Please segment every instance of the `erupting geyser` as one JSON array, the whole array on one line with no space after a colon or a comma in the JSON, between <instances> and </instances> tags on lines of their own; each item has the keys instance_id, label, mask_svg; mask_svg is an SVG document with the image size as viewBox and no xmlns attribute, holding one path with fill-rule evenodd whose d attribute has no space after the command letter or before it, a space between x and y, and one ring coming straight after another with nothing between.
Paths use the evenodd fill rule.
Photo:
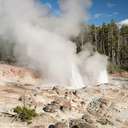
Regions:
<instances>
[{"instance_id":1,"label":"erupting geyser","mask_svg":"<svg viewBox=\"0 0 128 128\"><path fill-rule=\"evenodd\" d=\"M39 70L42 74L44 83L48 83L48 86L55 85L66 86L76 88L80 88L86 85L93 85L97 83L107 83L107 75L106 68L107 62L105 57L97 53L93 53L93 55L90 55L89 50L85 49L78 56L76 53L76 48L75 44L70 41L70 37L79 35L80 30L80 26L81 22L87 19L87 15L86 11L90 5L90 0L57 0L60 8L60 16L54 16L46 5L41 4L38 0L0 0L0 38L7 39L11 40L16 42L15 55L19 61L19 63Z\"/></svg>"},{"instance_id":2,"label":"erupting geyser","mask_svg":"<svg viewBox=\"0 0 128 128\"><path fill-rule=\"evenodd\" d=\"M103 84L108 83L108 75L106 69L104 69L104 70L100 72L98 82L99 84Z\"/></svg>"},{"instance_id":3,"label":"erupting geyser","mask_svg":"<svg viewBox=\"0 0 128 128\"><path fill-rule=\"evenodd\" d=\"M82 77L79 72L77 67L73 64L72 65L72 71L71 84L74 88L80 88L81 86L81 88L85 86L84 82L83 81Z\"/></svg>"}]
</instances>

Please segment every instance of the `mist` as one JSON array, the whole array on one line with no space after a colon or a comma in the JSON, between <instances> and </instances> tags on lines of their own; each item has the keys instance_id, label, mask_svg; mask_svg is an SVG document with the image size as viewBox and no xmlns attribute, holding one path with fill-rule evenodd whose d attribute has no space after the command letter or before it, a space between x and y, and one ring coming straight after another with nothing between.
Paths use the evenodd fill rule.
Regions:
<instances>
[{"instance_id":1,"label":"mist","mask_svg":"<svg viewBox=\"0 0 128 128\"><path fill-rule=\"evenodd\" d=\"M91 5L91 0L62 0L58 1L60 9L60 16L54 16L51 12L49 7L40 3L38 0L0 0L0 38L12 40L16 42L15 51L15 55L18 61L18 63L24 66L32 68L39 71L42 77L42 82L41 86L44 87L44 86L51 87L55 85L68 87L75 88L79 88L83 87L87 85L94 85L98 83L107 83L107 74L106 70L107 62L107 57L103 56L96 52L92 52L90 47L86 46L80 54L76 54L76 47L74 43L70 41L70 37L79 35L80 30L80 26L82 22L88 20L88 10Z\"/></svg>"}]
</instances>

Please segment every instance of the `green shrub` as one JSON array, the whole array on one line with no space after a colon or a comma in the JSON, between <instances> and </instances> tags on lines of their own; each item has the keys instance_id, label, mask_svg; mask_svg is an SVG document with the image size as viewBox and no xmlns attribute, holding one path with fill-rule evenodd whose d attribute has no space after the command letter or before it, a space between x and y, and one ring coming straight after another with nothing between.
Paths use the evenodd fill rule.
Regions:
<instances>
[{"instance_id":1,"label":"green shrub","mask_svg":"<svg viewBox=\"0 0 128 128\"><path fill-rule=\"evenodd\" d=\"M124 71L128 71L126 69L117 65L109 64L108 69L109 74L110 73L114 73L119 72L119 73Z\"/></svg>"},{"instance_id":2,"label":"green shrub","mask_svg":"<svg viewBox=\"0 0 128 128\"><path fill-rule=\"evenodd\" d=\"M14 112L16 113L18 118L22 121L24 122L28 122L32 120L32 118L37 116L37 114L35 110L36 109L32 109L30 108L17 106L17 107L14 108Z\"/></svg>"}]
</instances>

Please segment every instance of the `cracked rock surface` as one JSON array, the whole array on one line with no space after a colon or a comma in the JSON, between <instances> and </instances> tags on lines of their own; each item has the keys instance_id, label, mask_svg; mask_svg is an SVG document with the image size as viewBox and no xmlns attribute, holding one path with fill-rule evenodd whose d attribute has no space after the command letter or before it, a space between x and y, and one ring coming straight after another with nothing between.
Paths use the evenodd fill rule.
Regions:
<instances>
[{"instance_id":1,"label":"cracked rock surface","mask_svg":"<svg viewBox=\"0 0 128 128\"><path fill-rule=\"evenodd\" d=\"M103 92L102 85L89 86L78 90L71 90L64 88L56 87L49 89L42 89L38 86L37 88L35 83L37 83L35 79L31 81L36 86L28 85L24 84L23 79L27 80L24 77L19 79L21 83L14 81L11 83L7 81L1 81L0 92L0 128L128 128L128 84L126 78L124 83L123 80L116 82L116 79L111 79L110 84L106 84L105 87L104 94ZM27 124L26 122L22 122L14 119L11 115L15 114L12 109L18 105L23 106L24 101L26 106L36 109L38 116L33 119L31 124ZM34 79L32 75L28 80ZM2 79L5 80L5 75ZM4 82L4 86L3 83Z\"/></svg>"},{"instance_id":2,"label":"cracked rock surface","mask_svg":"<svg viewBox=\"0 0 128 128\"><path fill-rule=\"evenodd\" d=\"M52 125L56 128L127 128L128 120L128 89L108 84L104 95L102 93L99 85L97 86L89 87L78 90L74 93L74 90L70 90L63 88L56 87L58 88L59 95L54 89L48 89L42 90L41 89L39 93L33 93L33 89L27 89L27 87L21 87L14 85L1 86L0 89L0 127L9 128L13 127L16 128L20 127L27 128L47 128L51 125ZM9 113L13 114L12 109L13 108L18 105L23 105L23 97L24 96L26 101L26 105L32 108L35 108L39 116L35 118L32 120L32 124L28 124L18 121L13 121L12 117L5 113ZM9 123L4 123L7 122Z\"/></svg>"}]
</instances>

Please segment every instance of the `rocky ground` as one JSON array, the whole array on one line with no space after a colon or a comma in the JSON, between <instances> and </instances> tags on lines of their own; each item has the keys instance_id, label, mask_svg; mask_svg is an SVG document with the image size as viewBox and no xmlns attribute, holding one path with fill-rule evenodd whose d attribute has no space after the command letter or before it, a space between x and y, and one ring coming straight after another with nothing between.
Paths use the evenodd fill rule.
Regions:
<instances>
[{"instance_id":1,"label":"rocky ground","mask_svg":"<svg viewBox=\"0 0 128 128\"><path fill-rule=\"evenodd\" d=\"M36 85L39 81L39 79L33 75L30 71L26 70L23 71L21 67L16 69L12 66L12 67L4 65L6 70L2 69L3 65L1 65L0 68L1 83L0 90L0 128L127 128L128 126L128 78L126 77L114 76L110 77L110 82L109 84L90 86L78 90L74 90L57 87L54 87L50 89L42 89L32 84ZM38 114L38 116L33 119L31 124L28 124L19 120L11 116L15 114L13 111L13 108L18 105L23 107L23 104L32 108L35 108ZM24 74L19 77L15 77L14 72L17 76L17 74ZM29 78L30 82L26 83L25 80ZM8 77L8 70L12 76ZM9 81L5 78L10 78ZM25 74L27 74L25 78Z\"/></svg>"}]
</instances>

